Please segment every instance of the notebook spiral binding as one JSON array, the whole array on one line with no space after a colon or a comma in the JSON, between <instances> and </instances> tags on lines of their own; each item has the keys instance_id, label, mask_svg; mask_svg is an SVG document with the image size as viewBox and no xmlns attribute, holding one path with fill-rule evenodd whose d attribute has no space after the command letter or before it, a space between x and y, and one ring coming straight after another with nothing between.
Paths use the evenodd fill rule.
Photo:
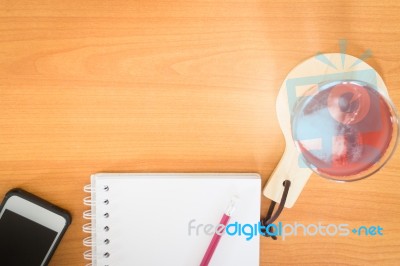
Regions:
<instances>
[{"instance_id":1,"label":"notebook spiral binding","mask_svg":"<svg viewBox=\"0 0 400 266\"><path fill-rule=\"evenodd\" d=\"M83 245L86 247L90 247L91 249L86 250L83 254L84 259L90 261L92 261L93 257L93 251L92 247L94 243L94 235L93 237L94 231L93 222L94 220L92 216L92 211L93 210L89 209L83 212L83 218L86 220L90 220L91 222L83 225L82 230L85 234L86 233L91 235L83 239ZM88 196L83 199L83 203L86 207L87 206L91 207L94 203L91 196ZM89 184L84 186L84 192L92 194L93 189L91 185L91 184ZM88 266L92 266L92 262L85 265Z\"/></svg>"},{"instance_id":2,"label":"notebook spiral binding","mask_svg":"<svg viewBox=\"0 0 400 266\"><path fill-rule=\"evenodd\" d=\"M83 232L91 235L83 239L83 244L85 247L89 247L92 249L87 250L82 254L85 260L92 261L85 266L91 266L96 264L95 260L96 256L95 251L95 214L93 213L94 209L92 207L95 205L94 195L95 191L91 184L89 184L84 186L84 192L92 194L88 196L83 199L83 204L92 208L85 211L83 213L83 217L85 220L89 220L92 222L86 223L81 227ZM107 258L111 255L107 250L103 254L103 258ZM109 204L109 199L104 199L103 202L104 206ZM107 245L110 243L110 239L105 239L103 244ZM103 190L107 192L110 188L108 186L104 186ZM106 225L103 229L105 231L109 231L110 227ZM103 216L108 219L109 213L105 212Z\"/></svg>"}]
</instances>

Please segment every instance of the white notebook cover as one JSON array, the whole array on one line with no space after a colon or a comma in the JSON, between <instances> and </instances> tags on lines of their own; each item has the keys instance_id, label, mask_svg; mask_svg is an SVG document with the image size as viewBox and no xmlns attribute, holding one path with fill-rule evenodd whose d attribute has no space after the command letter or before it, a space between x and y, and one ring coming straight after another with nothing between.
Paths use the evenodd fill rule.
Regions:
<instances>
[{"instance_id":1,"label":"white notebook cover","mask_svg":"<svg viewBox=\"0 0 400 266\"><path fill-rule=\"evenodd\" d=\"M182 266L199 265L213 235L205 233L204 228L206 224L217 225L233 196L237 195L240 199L232 216L229 223L247 224L256 225L260 218L260 204L261 182L259 174L125 174L105 173L92 175L91 179L92 203L92 261L93 265L139 265L154 266L165 265ZM255 235L249 240L245 240L248 236L236 234L232 235L224 234L211 260L210 265L250 266L259 264L259 234ZM246 228L247 233L252 229ZM236 228L231 228L231 233Z\"/></svg>"}]
</instances>

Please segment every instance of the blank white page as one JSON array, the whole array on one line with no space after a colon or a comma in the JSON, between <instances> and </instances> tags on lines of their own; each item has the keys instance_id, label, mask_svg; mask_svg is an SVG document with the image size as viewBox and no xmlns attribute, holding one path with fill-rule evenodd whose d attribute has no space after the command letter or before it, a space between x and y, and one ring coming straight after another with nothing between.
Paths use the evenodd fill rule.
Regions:
<instances>
[{"instance_id":1,"label":"blank white page","mask_svg":"<svg viewBox=\"0 0 400 266\"><path fill-rule=\"evenodd\" d=\"M164 265L182 266L199 265L213 235L204 233L204 225L208 224L217 225L234 195L239 196L239 201L229 223L252 224L257 224L260 218L260 203L261 181L258 174L94 174L92 178L93 196L96 200L92 210L95 218L92 222L95 229L93 236L95 243L93 250L93 265L108 265L112 266L137 265L155 266ZM232 235L224 234L221 239L212 259L210 265L250 266L259 264L259 238L258 234L248 241L244 235ZM194 229L189 230L189 222L194 219L192 225ZM103 188L108 186L108 192ZM108 245L103 241L109 240ZM108 218L104 216L107 212ZM105 231L106 226L109 230Z\"/></svg>"}]
</instances>

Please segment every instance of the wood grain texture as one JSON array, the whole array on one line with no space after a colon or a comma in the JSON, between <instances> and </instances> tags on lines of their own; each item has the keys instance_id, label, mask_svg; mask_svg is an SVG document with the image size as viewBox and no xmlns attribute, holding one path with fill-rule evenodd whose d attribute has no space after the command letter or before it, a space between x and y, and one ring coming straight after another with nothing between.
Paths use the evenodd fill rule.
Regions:
<instances>
[{"instance_id":1,"label":"wood grain texture","mask_svg":"<svg viewBox=\"0 0 400 266\"><path fill-rule=\"evenodd\" d=\"M265 183L279 160L285 145L276 119L275 101L278 90L287 73L298 63L318 52L339 52L338 39L349 40L348 53L358 57L367 49L372 49L373 57L367 61L380 72L396 105L400 105L400 2L387 0L375 1L260 1L256 0L176 1L75 1L0 0L0 196L13 187L22 187L71 211L73 222L50 265L83 265L82 227L83 197L82 187L88 182L90 173L107 171L130 172L260 172ZM285 210L281 218L283 223L346 223L352 225L381 225L384 229L384 237L292 237L282 240L261 239L261 265L299 264L306 265L332 264L349 265L397 265L400 258L400 196L398 186L400 155L399 150L384 169L369 179L349 184L337 184L313 175L294 208ZM264 215L269 202L265 197L261 202Z\"/></svg>"}]
</instances>

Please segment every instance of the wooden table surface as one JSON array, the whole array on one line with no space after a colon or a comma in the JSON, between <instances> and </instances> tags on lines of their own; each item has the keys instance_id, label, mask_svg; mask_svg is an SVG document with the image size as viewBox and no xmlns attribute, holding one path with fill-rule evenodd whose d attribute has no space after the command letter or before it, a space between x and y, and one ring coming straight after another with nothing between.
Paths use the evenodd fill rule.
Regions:
<instances>
[{"instance_id":1,"label":"wooden table surface","mask_svg":"<svg viewBox=\"0 0 400 266\"><path fill-rule=\"evenodd\" d=\"M188 1L75 1L0 0L0 196L13 187L22 187L69 210L73 216L73 222L50 265L83 265L82 226L83 198L85 194L82 189L94 172L259 172L265 183L279 160L285 145L276 117L275 100L281 84L288 72L301 61L319 52L339 52L338 39L348 40L348 53L357 57L369 48L374 55L366 61L382 75L395 105L400 106L400 2L392 0L368 1L268 1L248 0ZM399 149L390 162L380 172L365 180L346 184L335 183L313 175L293 209L285 209L279 221L323 224L378 225L384 228L384 236L351 236L345 237L295 236L275 241L261 239L261 265L302 264L397 265L400 258L400 196L399 189L400 153ZM266 213L269 200L262 198L262 214Z\"/></svg>"}]
</instances>

